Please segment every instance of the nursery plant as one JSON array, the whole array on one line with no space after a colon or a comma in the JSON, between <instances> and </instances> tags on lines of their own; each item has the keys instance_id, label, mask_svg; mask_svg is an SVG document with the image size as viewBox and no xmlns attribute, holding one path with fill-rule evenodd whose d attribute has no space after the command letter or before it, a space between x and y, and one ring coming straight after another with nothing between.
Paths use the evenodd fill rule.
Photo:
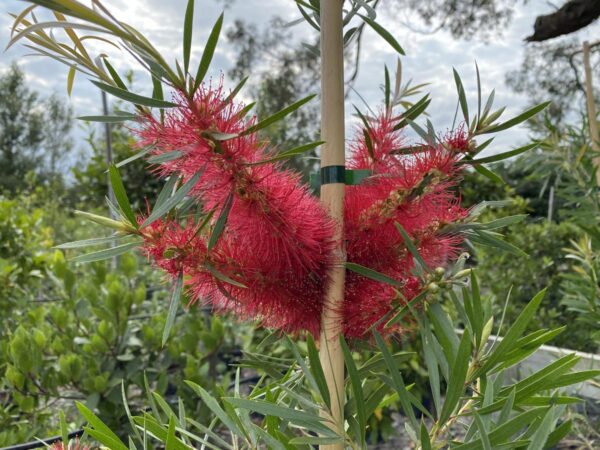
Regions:
<instances>
[{"instance_id":1,"label":"nursery plant","mask_svg":"<svg viewBox=\"0 0 600 450\"><path fill-rule=\"evenodd\" d=\"M205 79L225 17L218 17L195 68L191 63L192 27L195 3L189 0L183 22L183 57L172 66L138 30L116 18L99 0L90 7L74 0L36 0L16 17L9 46L21 41L35 51L69 65L68 90L79 72L87 75L98 88L132 105L132 112L119 111L110 116L84 117L91 121L129 122L137 139L137 155L108 168L117 203L108 203L116 219L83 212L79 214L114 231L110 236L63 244L63 250L103 245L103 249L75 256L76 261L91 262L114 257L138 247L171 281L171 299L166 306L162 345L168 344L183 297L191 309L196 303L273 330L263 348L277 339L286 342L294 358L252 354L241 364L231 390L215 397L193 380L187 383L215 416L209 421L198 420L180 402L175 409L159 396L149 396L149 410L133 416L127 408L132 434L125 443L87 406L79 404L88 435L111 449L146 448L150 439L163 442L166 448L308 448L315 444L327 449L366 448L368 421L378 408L397 402L406 418L405 433L421 448L549 448L569 431L569 422L558 423L565 405L578 401L559 389L598 375L599 371L571 372L578 357L568 355L520 381L513 381L507 371L563 330L540 330L524 334L544 297L543 291L536 295L511 325L493 318L490 300L481 294L475 273L463 267L468 256L461 251L465 241L519 254L519 250L502 240L497 229L524 219L519 215L483 224L478 219L487 204L468 209L461 207L460 184L463 171L474 170L498 182L502 180L485 166L537 147L537 142L491 156L479 155L493 141L492 135L524 122L548 106L543 103L507 120L500 120L505 108L493 109L494 91L484 101L477 68L476 108L472 112L458 71L453 73L462 119L446 133L437 133L425 113L432 100L426 94L411 102L424 86L403 83L399 63L395 75L384 67L383 104L377 111L354 109L360 123L345 155L343 46L351 44L358 27L369 27L402 56L404 51L394 36L377 22L376 1L295 1L304 23L320 32L321 78L321 140L285 150L273 149L260 133L264 128L288 117L314 97L303 98L269 117L254 117L251 105L236 100L245 81L228 90L221 79ZM411 333L421 340L433 404L428 409L411 393L412 385L397 368L404 355L390 352L388 342ZM165 185L145 210L132 209L118 169L135 158L145 158ZM154 88L151 98L127 87L105 53L93 54L88 42L94 40L123 50L149 72ZM321 155L320 202L294 172L282 168L282 161L319 147ZM241 389L241 367L258 370L262 377L248 390ZM357 361L357 351L367 346L378 350L368 361ZM36 8L51 11L55 19L40 22ZM407 139L407 127L418 135L416 142ZM49 30L64 30L64 41ZM504 337L490 342L493 330ZM458 317L458 331L450 315Z\"/></svg>"}]
</instances>

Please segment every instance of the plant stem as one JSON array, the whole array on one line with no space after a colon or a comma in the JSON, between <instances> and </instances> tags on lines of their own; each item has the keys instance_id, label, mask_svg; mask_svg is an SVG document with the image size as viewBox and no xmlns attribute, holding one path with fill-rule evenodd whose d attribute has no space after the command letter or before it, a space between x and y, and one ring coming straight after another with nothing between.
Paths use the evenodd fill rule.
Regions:
<instances>
[{"instance_id":1,"label":"plant stem","mask_svg":"<svg viewBox=\"0 0 600 450\"><path fill-rule=\"evenodd\" d=\"M329 390L331 402L331 412L334 422L333 428L340 436L344 436L344 419L343 415L344 397L344 363L339 338L342 328L340 313L344 294L345 270L345 252L342 235L343 229L343 209L345 184L342 182L323 184L321 188L321 199L336 224L336 263L330 274L331 281L327 293L321 321L320 358ZM322 0L320 4L321 48L321 138L325 143L322 148L321 159L321 169L330 166L345 166L344 117L344 89L342 0ZM344 448L343 443L320 446L321 450L340 450Z\"/></svg>"},{"instance_id":2,"label":"plant stem","mask_svg":"<svg viewBox=\"0 0 600 450\"><path fill-rule=\"evenodd\" d=\"M597 117L592 85L592 75L590 63L590 47L589 42L585 41L583 44L583 58L585 77L585 88L589 126L592 150L596 153L600 153L600 146L599 142L600 136L598 132ZM600 186L600 157L596 156L593 160L594 165L597 169L596 174L596 180L598 185Z\"/></svg>"}]
</instances>

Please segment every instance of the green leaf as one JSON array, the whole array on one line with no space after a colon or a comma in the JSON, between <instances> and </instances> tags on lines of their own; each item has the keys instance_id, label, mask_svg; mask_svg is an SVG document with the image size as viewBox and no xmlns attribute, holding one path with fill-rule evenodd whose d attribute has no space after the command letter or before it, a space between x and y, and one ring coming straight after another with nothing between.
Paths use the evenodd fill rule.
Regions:
<instances>
[{"instance_id":1,"label":"green leaf","mask_svg":"<svg viewBox=\"0 0 600 450\"><path fill-rule=\"evenodd\" d=\"M482 444L484 450L493 450L488 436L488 432L480 415L475 411L474 413L475 423L479 432Z\"/></svg>"},{"instance_id":2,"label":"green leaf","mask_svg":"<svg viewBox=\"0 0 600 450\"><path fill-rule=\"evenodd\" d=\"M465 122L466 122L468 126L469 118L468 107L466 99L465 92L462 82L459 75L457 71L453 67L453 73L458 95L459 97L459 101Z\"/></svg>"},{"instance_id":3,"label":"green leaf","mask_svg":"<svg viewBox=\"0 0 600 450\"><path fill-rule=\"evenodd\" d=\"M109 165L109 175L114 194L118 204L121 210L132 225L136 228L138 227L136 217L132 209L130 202L128 198L120 175L118 170L114 164Z\"/></svg>"},{"instance_id":4,"label":"green leaf","mask_svg":"<svg viewBox=\"0 0 600 450\"><path fill-rule=\"evenodd\" d=\"M140 227L144 228L163 216L182 201L185 197L194 187L202 175L202 172L198 172L191 177L181 188L174 193L174 195L167 199L159 205L157 204L148 218L143 223ZM166 183L169 184L170 180Z\"/></svg>"},{"instance_id":5,"label":"green leaf","mask_svg":"<svg viewBox=\"0 0 600 450\"><path fill-rule=\"evenodd\" d=\"M119 168L128 164L147 155L153 148L152 146L149 146L137 152L132 156L126 159L119 162L115 165L118 169Z\"/></svg>"},{"instance_id":6,"label":"green leaf","mask_svg":"<svg viewBox=\"0 0 600 450\"><path fill-rule=\"evenodd\" d=\"M242 79L230 93L226 98L223 103L226 105L230 103L244 86L248 79L248 77L247 76Z\"/></svg>"},{"instance_id":7,"label":"green leaf","mask_svg":"<svg viewBox=\"0 0 600 450\"><path fill-rule=\"evenodd\" d=\"M386 363L392 378L393 385L399 396L400 402L405 414L408 418L410 424L415 432L419 429L418 424L415 416L410 398L401 374L393 359L391 354L380 334L376 330L372 333L375 337L376 341Z\"/></svg>"},{"instance_id":8,"label":"green leaf","mask_svg":"<svg viewBox=\"0 0 600 450\"><path fill-rule=\"evenodd\" d=\"M531 438L530 444L527 448L527 450L543 450L546 442L550 434L554 428L559 417L564 410L564 406L560 407L549 408L537 429Z\"/></svg>"},{"instance_id":9,"label":"green leaf","mask_svg":"<svg viewBox=\"0 0 600 450\"><path fill-rule=\"evenodd\" d=\"M172 295L170 300L168 313L163 332L162 339L162 346L164 347L169 337L173 324L174 324L178 308L179 308L180 301L183 285L183 273L180 273L173 287Z\"/></svg>"},{"instance_id":10,"label":"green leaf","mask_svg":"<svg viewBox=\"0 0 600 450\"><path fill-rule=\"evenodd\" d=\"M489 179L495 183L500 184L506 184L502 178L498 175L492 171L485 167L480 165L475 165L474 168L478 173L484 176Z\"/></svg>"},{"instance_id":11,"label":"green leaf","mask_svg":"<svg viewBox=\"0 0 600 450\"><path fill-rule=\"evenodd\" d=\"M120 113L113 115L89 116L80 116L76 118L79 120L92 122L107 123L121 123L127 121L134 120L138 117L133 114L126 114Z\"/></svg>"},{"instance_id":12,"label":"green leaf","mask_svg":"<svg viewBox=\"0 0 600 450\"><path fill-rule=\"evenodd\" d=\"M177 107L178 105L174 103L147 97L132 93L126 90L100 82L92 80L92 83L102 90L116 97L128 102L138 105L161 108L166 108Z\"/></svg>"},{"instance_id":13,"label":"green leaf","mask_svg":"<svg viewBox=\"0 0 600 450\"><path fill-rule=\"evenodd\" d=\"M499 425L494 429L489 432L488 437L492 448L496 448L521 430L526 426L543 415L548 408L544 407L534 408L524 412L505 422ZM477 440L472 442L467 443L453 447L453 450L475 450L483 448L481 440Z\"/></svg>"},{"instance_id":14,"label":"green leaf","mask_svg":"<svg viewBox=\"0 0 600 450\"><path fill-rule=\"evenodd\" d=\"M497 248L517 256L525 257L529 256L526 253L517 247L499 238L499 234L483 230L474 230L474 231L466 233L469 240L476 243L494 248Z\"/></svg>"},{"instance_id":15,"label":"green leaf","mask_svg":"<svg viewBox=\"0 0 600 450\"><path fill-rule=\"evenodd\" d=\"M386 365L385 361L381 355L375 355L361 366L358 370L359 377L363 378L367 377L370 373L380 371L385 369ZM392 355L392 357L396 365L398 365L411 359L415 354L414 352L399 352Z\"/></svg>"},{"instance_id":16,"label":"green leaf","mask_svg":"<svg viewBox=\"0 0 600 450\"><path fill-rule=\"evenodd\" d=\"M403 287L402 283L385 275L381 273L358 264L349 262L345 262L346 269L347 269L359 274L365 277L384 283L389 284L396 287Z\"/></svg>"},{"instance_id":17,"label":"green leaf","mask_svg":"<svg viewBox=\"0 0 600 450\"><path fill-rule=\"evenodd\" d=\"M130 449L121 442L118 438L114 438L113 436L93 428L83 427L84 432L107 448L113 450L128 450Z\"/></svg>"},{"instance_id":18,"label":"green leaf","mask_svg":"<svg viewBox=\"0 0 600 450\"><path fill-rule=\"evenodd\" d=\"M394 130L398 130L408 125L407 119L413 121L424 112L429 105L431 101L429 98L429 94L427 94L409 108L401 115L402 119L394 126Z\"/></svg>"},{"instance_id":19,"label":"green leaf","mask_svg":"<svg viewBox=\"0 0 600 450\"><path fill-rule=\"evenodd\" d=\"M478 112L477 117L479 122L481 119L481 103L482 105L481 98L481 84L480 73L478 67L477 62L475 62L476 72L477 85L478 103Z\"/></svg>"},{"instance_id":20,"label":"green leaf","mask_svg":"<svg viewBox=\"0 0 600 450\"><path fill-rule=\"evenodd\" d=\"M63 449L68 449L69 438L68 427L65 417L64 411L60 410L59 413L59 419L61 434L61 439L63 443Z\"/></svg>"},{"instance_id":21,"label":"green leaf","mask_svg":"<svg viewBox=\"0 0 600 450\"><path fill-rule=\"evenodd\" d=\"M502 160L507 159L538 147L540 143L532 143L506 152L497 154L482 158L468 161L469 164L481 164L497 162Z\"/></svg>"},{"instance_id":22,"label":"green leaf","mask_svg":"<svg viewBox=\"0 0 600 450\"><path fill-rule=\"evenodd\" d=\"M234 199L233 192L231 192L226 199L224 204L220 212L208 242L207 249L208 252L215 246L224 229L230 211L233 204Z\"/></svg>"},{"instance_id":23,"label":"green leaf","mask_svg":"<svg viewBox=\"0 0 600 450\"><path fill-rule=\"evenodd\" d=\"M194 0L188 0L185 14L183 36L183 49L184 71L186 75L188 73L189 67L191 48L193 26L194 6Z\"/></svg>"},{"instance_id":24,"label":"green leaf","mask_svg":"<svg viewBox=\"0 0 600 450\"><path fill-rule=\"evenodd\" d=\"M289 441L289 444L294 445L309 445L313 446L320 445L325 445L338 444L344 441L339 437L320 437L306 436L297 437L293 438Z\"/></svg>"},{"instance_id":25,"label":"green leaf","mask_svg":"<svg viewBox=\"0 0 600 450\"><path fill-rule=\"evenodd\" d=\"M176 445L175 443L177 440L175 433L175 416L171 414L169 418L169 421L167 435L165 445L165 450L174 450L176 449Z\"/></svg>"},{"instance_id":26,"label":"green leaf","mask_svg":"<svg viewBox=\"0 0 600 450\"><path fill-rule=\"evenodd\" d=\"M513 324L509 329L502 340L492 353L484 360L482 365L476 372L475 377L488 372L499 362L501 362L506 353L512 349L515 343L523 333L539 307L540 304L545 295L546 290L544 289L537 294L526 306Z\"/></svg>"},{"instance_id":27,"label":"green leaf","mask_svg":"<svg viewBox=\"0 0 600 450\"><path fill-rule=\"evenodd\" d=\"M296 147L287 151L281 152L270 158L253 163L249 163L248 165L258 165L272 162L282 160L289 159L307 152L323 144L325 141L318 141Z\"/></svg>"},{"instance_id":28,"label":"green leaf","mask_svg":"<svg viewBox=\"0 0 600 450\"><path fill-rule=\"evenodd\" d=\"M561 424L552 431L548 437L544 446L544 449L550 449L554 448L560 441L569 434L572 428L573 421L570 419Z\"/></svg>"},{"instance_id":29,"label":"green leaf","mask_svg":"<svg viewBox=\"0 0 600 450\"><path fill-rule=\"evenodd\" d=\"M336 435L327 425L323 424L324 418L317 415L294 409L290 407L278 405L267 401L227 397L222 399L236 408L240 408L259 413L268 416L277 417L286 420L315 432L320 432L328 436Z\"/></svg>"},{"instance_id":30,"label":"green leaf","mask_svg":"<svg viewBox=\"0 0 600 450\"><path fill-rule=\"evenodd\" d=\"M85 263L104 260L123 254L141 245L141 242L131 242L118 246L82 255L69 259L73 262Z\"/></svg>"},{"instance_id":31,"label":"green leaf","mask_svg":"<svg viewBox=\"0 0 600 450\"><path fill-rule=\"evenodd\" d=\"M420 442L422 450L432 450L430 439L427 428L424 422L422 420L420 430Z\"/></svg>"},{"instance_id":32,"label":"green leaf","mask_svg":"<svg viewBox=\"0 0 600 450\"><path fill-rule=\"evenodd\" d=\"M155 436L161 443L170 440L170 445L173 450L192 450L192 448L186 445L175 437L171 437L171 440L168 436L169 431L157 422L154 418L145 413L143 417L134 417L134 420L138 426L144 433L148 432Z\"/></svg>"},{"instance_id":33,"label":"green leaf","mask_svg":"<svg viewBox=\"0 0 600 450\"><path fill-rule=\"evenodd\" d=\"M94 436L102 443L112 450L129 450L127 446L120 440L116 434L111 431L109 427L104 424L90 409L80 402L76 401L75 403L79 412L93 429L92 431L96 431L102 434L105 440L99 439L98 436Z\"/></svg>"},{"instance_id":34,"label":"green leaf","mask_svg":"<svg viewBox=\"0 0 600 450\"><path fill-rule=\"evenodd\" d=\"M421 337L422 338L425 363L427 368L429 379L430 389L433 397L436 414L439 414L441 410L440 379L438 367L438 362L434 350L434 336L432 335L430 326L426 316L421 314L418 320Z\"/></svg>"},{"instance_id":35,"label":"green leaf","mask_svg":"<svg viewBox=\"0 0 600 450\"><path fill-rule=\"evenodd\" d=\"M525 121L535 115L549 106L551 102L545 102L529 109L521 114L507 121L497 125L488 127L478 133L480 134L494 133L508 129Z\"/></svg>"},{"instance_id":36,"label":"green leaf","mask_svg":"<svg viewBox=\"0 0 600 450\"><path fill-rule=\"evenodd\" d=\"M70 242L61 244L52 248L61 249L69 249L80 248L89 246L102 245L110 243L115 243L125 239L130 236L120 236L114 235L110 236L98 238L94 238L83 240Z\"/></svg>"},{"instance_id":37,"label":"green leaf","mask_svg":"<svg viewBox=\"0 0 600 450\"><path fill-rule=\"evenodd\" d=\"M422 258L412 240L399 222L395 222L395 225L405 242L407 248L414 258L425 271L431 272L431 270Z\"/></svg>"},{"instance_id":38,"label":"green leaf","mask_svg":"<svg viewBox=\"0 0 600 450\"><path fill-rule=\"evenodd\" d=\"M213 397L199 385L191 381L186 380L185 383L192 388L196 394L201 397L205 404L226 427L229 430L244 439L245 435L236 424L228 415Z\"/></svg>"},{"instance_id":39,"label":"green leaf","mask_svg":"<svg viewBox=\"0 0 600 450\"><path fill-rule=\"evenodd\" d=\"M387 66L388 65L384 65L384 93L385 105L388 110L391 106L390 104L391 86L389 72Z\"/></svg>"},{"instance_id":40,"label":"green leaf","mask_svg":"<svg viewBox=\"0 0 600 450\"><path fill-rule=\"evenodd\" d=\"M316 348L312 335L308 334L306 343L307 345L307 351L310 364L310 371L317 385L319 391L327 407L331 408L331 400L328 386L320 360L318 351Z\"/></svg>"},{"instance_id":41,"label":"green leaf","mask_svg":"<svg viewBox=\"0 0 600 450\"><path fill-rule=\"evenodd\" d=\"M117 86L118 87L124 90L128 90L127 89L126 85L118 74L118 73L110 63L107 58L103 58L102 61L107 69L111 77Z\"/></svg>"},{"instance_id":42,"label":"green leaf","mask_svg":"<svg viewBox=\"0 0 600 450\"><path fill-rule=\"evenodd\" d=\"M373 20L363 15L358 14L363 20L366 23L375 31L387 42L391 45L393 49L401 55L405 55L404 51L400 45L390 32L380 25Z\"/></svg>"},{"instance_id":43,"label":"green leaf","mask_svg":"<svg viewBox=\"0 0 600 450\"><path fill-rule=\"evenodd\" d=\"M288 115L292 113L298 109L303 105L313 99L315 96L314 94L306 97L281 110L251 126L242 132L240 136L248 135L266 127L282 119Z\"/></svg>"},{"instance_id":44,"label":"green leaf","mask_svg":"<svg viewBox=\"0 0 600 450\"><path fill-rule=\"evenodd\" d=\"M133 419L128 403L125 386L125 381L121 379L121 397L126 414L127 417L133 430L135 435L139 442L143 445L144 441L137 428Z\"/></svg>"},{"instance_id":45,"label":"green leaf","mask_svg":"<svg viewBox=\"0 0 600 450\"><path fill-rule=\"evenodd\" d=\"M69 70L67 78L67 91L69 98L71 95L74 81L76 72L76 65L72 65Z\"/></svg>"},{"instance_id":46,"label":"green leaf","mask_svg":"<svg viewBox=\"0 0 600 450\"><path fill-rule=\"evenodd\" d=\"M453 412L459 403L460 399L464 392L466 387L465 385L467 373L469 368L471 352L471 337L468 329L465 329L462 336L454 363L450 372L450 378L448 382L446 397L438 421L441 423L445 423Z\"/></svg>"},{"instance_id":47,"label":"green leaf","mask_svg":"<svg viewBox=\"0 0 600 450\"><path fill-rule=\"evenodd\" d=\"M367 425L367 419L366 412L364 408L364 402L363 389L360 377L351 352L343 336L340 334L340 342L346 366L350 380L354 399L356 406L358 426L360 435L356 437L360 439L359 443L363 446L365 445L365 437Z\"/></svg>"},{"instance_id":48,"label":"green leaf","mask_svg":"<svg viewBox=\"0 0 600 450\"><path fill-rule=\"evenodd\" d=\"M208 70L214 54L222 26L224 15L222 12L212 29L206 44L199 64L194 82L194 85L192 94L196 91L202 82Z\"/></svg>"},{"instance_id":49,"label":"green leaf","mask_svg":"<svg viewBox=\"0 0 600 450\"><path fill-rule=\"evenodd\" d=\"M237 281L236 281L220 272L210 264L205 264L204 267L216 278L229 284L242 288L248 288L245 285Z\"/></svg>"},{"instance_id":50,"label":"green leaf","mask_svg":"<svg viewBox=\"0 0 600 450\"><path fill-rule=\"evenodd\" d=\"M448 362L451 363L455 360L456 353L459 346L459 341L451 321L446 312L439 303L431 303L427 310L435 331L435 336L438 340L444 352L444 354Z\"/></svg>"},{"instance_id":51,"label":"green leaf","mask_svg":"<svg viewBox=\"0 0 600 450\"><path fill-rule=\"evenodd\" d=\"M160 164L166 162L175 160L181 157L184 154L180 151L175 150L169 152L160 154L158 155L154 155L148 158L148 163L153 164Z\"/></svg>"}]
</instances>

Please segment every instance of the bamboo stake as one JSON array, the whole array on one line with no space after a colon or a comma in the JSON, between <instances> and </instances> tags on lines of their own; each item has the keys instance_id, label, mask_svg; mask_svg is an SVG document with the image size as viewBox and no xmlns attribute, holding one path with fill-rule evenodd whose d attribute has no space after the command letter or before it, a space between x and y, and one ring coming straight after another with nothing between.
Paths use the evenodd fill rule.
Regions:
<instances>
[{"instance_id":1,"label":"bamboo stake","mask_svg":"<svg viewBox=\"0 0 600 450\"><path fill-rule=\"evenodd\" d=\"M597 116L592 85L592 75L590 61L590 48L588 40L583 42L583 58L585 77L585 89L590 135L592 143L592 150L596 153L600 153L600 143L599 145L600 136L598 132ZM600 156L596 156L593 160L594 165L596 168L596 180L598 185L600 186Z\"/></svg>"},{"instance_id":2,"label":"bamboo stake","mask_svg":"<svg viewBox=\"0 0 600 450\"><path fill-rule=\"evenodd\" d=\"M332 428L342 436L344 431L343 407L344 403L344 361L339 339L341 331L341 318L340 314L344 293L345 271L345 251L342 238L343 226L343 209L345 186L343 182L321 184L321 199L336 223L337 258L339 262L331 272L331 283L328 289L321 322L320 351L320 361L323 368L331 400L331 417L325 410L322 415L333 418ZM343 0L320 0L321 48L321 136L325 143L322 148L321 159L321 168L345 165L344 108L343 26L342 11ZM343 450L344 444L321 445L321 450Z\"/></svg>"}]
</instances>

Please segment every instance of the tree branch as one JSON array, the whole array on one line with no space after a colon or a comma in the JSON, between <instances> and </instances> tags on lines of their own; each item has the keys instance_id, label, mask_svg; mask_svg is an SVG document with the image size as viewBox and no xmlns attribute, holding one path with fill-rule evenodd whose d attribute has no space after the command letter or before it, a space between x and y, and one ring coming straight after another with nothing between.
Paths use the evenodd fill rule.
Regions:
<instances>
[{"instance_id":1,"label":"tree branch","mask_svg":"<svg viewBox=\"0 0 600 450\"><path fill-rule=\"evenodd\" d=\"M537 17L534 26L534 34L524 39L529 42L539 42L574 32L589 25L600 17L600 1L596 0L569 0L563 6L553 13Z\"/></svg>"}]
</instances>

